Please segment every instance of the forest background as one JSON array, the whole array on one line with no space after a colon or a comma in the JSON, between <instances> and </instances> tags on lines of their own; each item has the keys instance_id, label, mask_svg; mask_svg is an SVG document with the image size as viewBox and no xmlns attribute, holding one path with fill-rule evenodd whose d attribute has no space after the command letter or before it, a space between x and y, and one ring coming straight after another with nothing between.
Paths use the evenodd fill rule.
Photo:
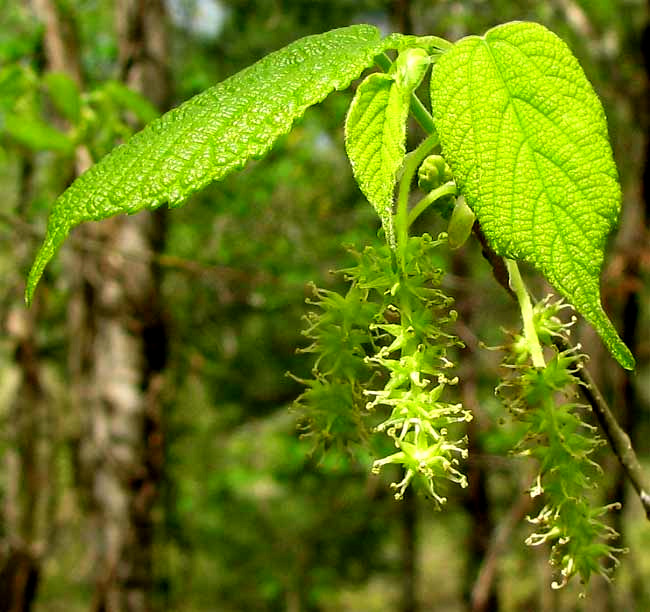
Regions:
<instances>
[{"instance_id":1,"label":"forest background","mask_svg":"<svg viewBox=\"0 0 650 612\"><path fill-rule=\"evenodd\" d=\"M343 278L330 273L352 263L343 245L377 244L378 218L357 189L344 153L342 126L352 92L338 93L310 111L267 157L194 196L183 209L121 217L77 229L46 275L31 310L22 302L26 273L42 237L49 207L74 177L153 117L297 38L354 23L372 23L386 30L456 39L516 18L542 22L569 43L604 103L624 192L621 225L612 239L603 280L604 302L639 364L632 376L618 368L585 324L573 331L591 356L589 367L650 470L650 260L648 222L650 217L648 5L645 0L450 1L394 0L187 0L0 0L0 318L0 612L77 610L288 611L650 610L650 528L613 455L602 448L602 500L625 502L612 521L628 550L612 584L594 578L583 601L579 585L552 592L547 550L527 548L530 470L524 461L507 456L514 439L494 390L499 378L499 354L482 348L503 343L503 328L518 328L518 310L493 279L476 243L440 258L460 316L457 331L467 346L458 357L459 399L472 409L468 489L452 491L442 513L423 497L411 495L396 503L387 485L395 474L370 475L371 458L363 452L314 451L314 440L300 437L291 405L303 387L286 372L305 377L311 368L301 331L310 285L340 289ZM534 274L528 280L539 298L549 290ZM422 227L434 235L445 227L431 216Z\"/></svg>"}]
</instances>

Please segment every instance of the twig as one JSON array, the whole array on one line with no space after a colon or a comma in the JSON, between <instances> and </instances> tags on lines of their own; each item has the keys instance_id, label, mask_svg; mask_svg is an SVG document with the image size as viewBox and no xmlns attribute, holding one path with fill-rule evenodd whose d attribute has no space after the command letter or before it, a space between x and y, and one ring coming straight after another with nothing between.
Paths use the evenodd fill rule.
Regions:
<instances>
[{"instance_id":1,"label":"twig","mask_svg":"<svg viewBox=\"0 0 650 612\"><path fill-rule=\"evenodd\" d=\"M492 248L490 247L477 219L472 229L474 235L481 245L483 255L492 268L494 277L498 284L502 286L515 301L517 298L510 286L508 273L505 259L496 254Z\"/></svg>"},{"instance_id":2,"label":"twig","mask_svg":"<svg viewBox=\"0 0 650 612\"><path fill-rule=\"evenodd\" d=\"M610 445L622 466L624 471L638 495L648 520L650 520L650 487L635 452L629 437L617 421L589 372L584 365L575 374L583 384L580 387L583 395L591 406ZM566 339L560 337L555 340L555 344L559 351L571 350L572 346Z\"/></svg>"}]
</instances>

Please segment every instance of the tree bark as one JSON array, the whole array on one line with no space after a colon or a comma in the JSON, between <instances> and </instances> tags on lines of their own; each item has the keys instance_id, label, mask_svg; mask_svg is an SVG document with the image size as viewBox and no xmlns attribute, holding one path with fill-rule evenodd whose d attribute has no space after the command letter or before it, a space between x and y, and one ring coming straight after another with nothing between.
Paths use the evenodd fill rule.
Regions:
<instances>
[{"instance_id":1,"label":"tree bark","mask_svg":"<svg viewBox=\"0 0 650 612\"><path fill-rule=\"evenodd\" d=\"M5 419L4 438L8 443L2 457L6 489L0 514L3 530L0 546L0 612L29 612L35 602L43 561L50 547L56 510L57 490L56 453L60 440L57 424L57 404L46 381L37 324L47 310L43 295L39 296L30 310L26 310L22 296L23 280L17 278L10 291L15 292L3 323L14 353L14 389ZM73 24L60 19L59 7L51 0L32 0L30 7L43 26L43 53L47 70L66 70L79 82L80 74ZM32 186L34 169L33 156L24 152L19 157L20 170L19 175L17 214L19 218L25 214L34 194ZM32 254L31 244L18 241L15 247L16 267L22 270Z\"/></svg>"},{"instance_id":2,"label":"tree bark","mask_svg":"<svg viewBox=\"0 0 650 612\"><path fill-rule=\"evenodd\" d=\"M14 360L17 382L7 417L5 434L8 444L3 457L6 486L5 497L2 510L3 537L0 543L0 612L30 612L35 599L43 560L50 538L55 477L52 473L54 439L52 402L42 382L42 367L35 338L34 311L26 311L17 297L8 314L6 325L8 336L13 342L15 354Z\"/></svg>"},{"instance_id":3,"label":"tree bark","mask_svg":"<svg viewBox=\"0 0 650 612\"><path fill-rule=\"evenodd\" d=\"M152 221L143 216L125 221L117 218L92 229L101 232L107 254L84 258L81 267L83 281L82 302L74 305L84 314L75 321L84 329L80 338L90 344L80 348L83 403L82 408L86 413L85 429L80 442L81 481L88 489L96 559L96 587L92 609L106 611L140 611L150 609L149 600L152 587L152 507L155 500L160 471L159 394L161 387L161 373L151 371L147 342L155 326L155 316L149 309L156 304L156 283L150 262L127 263L118 253L122 248L150 246Z\"/></svg>"},{"instance_id":4,"label":"tree bark","mask_svg":"<svg viewBox=\"0 0 650 612\"><path fill-rule=\"evenodd\" d=\"M9 288L8 307L3 316L3 329L13 352L13 365L4 371L10 371L6 393L7 403L1 416L3 449L0 455L5 489L0 499L0 612L29 612L35 600L43 562L51 541L56 497L56 474L54 457L57 443L56 412L58 407L54 401L49 387L44 381L44 367L36 322L46 306L41 295L30 310L26 310L23 298L24 281L17 271L15 277L5 278L5 287ZM34 161L32 154L22 152L18 157L17 203L5 202L10 207L15 206L18 218L24 216L33 196ZM22 270L31 255L31 243L17 240L12 246L15 269Z\"/></svg>"},{"instance_id":5,"label":"tree bark","mask_svg":"<svg viewBox=\"0 0 650 612\"><path fill-rule=\"evenodd\" d=\"M164 218L160 215L143 214L133 217L119 217L80 228L81 234L104 246L99 255L88 253L71 261L71 278L74 284L68 315L71 339L70 368L74 379L82 426L78 446L78 481L91 517L91 537L95 562L95 588L91 610L106 612L141 612L151 609L153 527L152 513L162 469L162 437L160 423L160 396L166 352L166 341L159 290L159 272L152 256L159 249L164 237ZM130 87L144 93L162 108L168 97L168 78L165 65L167 41L163 3L156 0L119 0L114 4L121 76ZM134 250L144 254L138 263L121 256L120 252Z\"/></svg>"}]
</instances>

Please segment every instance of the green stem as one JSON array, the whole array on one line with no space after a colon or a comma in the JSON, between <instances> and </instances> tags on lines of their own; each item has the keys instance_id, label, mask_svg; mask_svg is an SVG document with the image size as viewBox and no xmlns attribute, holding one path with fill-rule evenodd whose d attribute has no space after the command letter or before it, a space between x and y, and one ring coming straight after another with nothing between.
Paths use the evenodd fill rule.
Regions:
<instances>
[{"instance_id":1,"label":"green stem","mask_svg":"<svg viewBox=\"0 0 650 612\"><path fill-rule=\"evenodd\" d=\"M414 92L411 96L410 105L410 111L417 122L427 134L435 134L436 131L433 119L431 115L416 94Z\"/></svg>"},{"instance_id":2,"label":"green stem","mask_svg":"<svg viewBox=\"0 0 650 612\"><path fill-rule=\"evenodd\" d=\"M410 107L410 111L417 122L427 134L434 134L436 131L433 119L431 115L415 93L411 94ZM388 55L384 53L375 57L375 62L384 72L388 73L390 70L392 65L392 61Z\"/></svg>"},{"instance_id":3,"label":"green stem","mask_svg":"<svg viewBox=\"0 0 650 612\"><path fill-rule=\"evenodd\" d=\"M452 180L438 187L430 192L423 198L410 210L408 218L408 225L411 226L418 216L423 212L433 203L440 198L446 195L456 195L456 184Z\"/></svg>"},{"instance_id":4,"label":"green stem","mask_svg":"<svg viewBox=\"0 0 650 612\"><path fill-rule=\"evenodd\" d=\"M410 102L410 110L416 120L428 135L426 139L412 152L404 158L403 171L398 190L397 211L395 217L397 248L397 262L399 266L403 266L406 247L408 239L408 229L410 225L408 205L411 182L418 167L427 155L434 147L439 145L439 141L432 117L417 96L413 92ZM389 73L393 62L385 52L375 57L375 62L384 72Z\"/></svg>"},{"instance_id":5,"label":"green stem","mask_svg":"<svg viewBox=\"0 0 650 612\"><path fill-rule=\"evenodd\" d=\"M520 273L516 262L506 258L506 264L510 279L510 287L514 293L519 303L523 321L524 334L530 350L533 366L537 368L545 368L546 364L535 328L534 324L532 303L531 303L529 294Z\"/></svg>"},{"instance_id":6,"label":"green stem","mask_svg":"<svg viewBox=\"0 0 650 612\"><path fill-rule=\"evenodd\" d=\"M398 262L402 265L408 239L409 217L409 212L408 208L410 188L415 173L422 162L432 149L437 146L439 142L437 134L434 132L427 137L418 147L404 158L403 173L399 185L397 203L397 210L395 220L397 242Z\"/></svg>"}]
</instances>

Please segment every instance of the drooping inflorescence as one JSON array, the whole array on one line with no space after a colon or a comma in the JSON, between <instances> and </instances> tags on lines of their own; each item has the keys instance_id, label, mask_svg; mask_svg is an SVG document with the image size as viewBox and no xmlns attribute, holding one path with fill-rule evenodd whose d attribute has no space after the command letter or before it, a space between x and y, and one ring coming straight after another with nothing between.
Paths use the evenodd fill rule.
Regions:
<instances>
[{"instance_id":1,"label":"drooping inflorescence","mask_svg":"<svg viewBox=\"0 0 650 612\"><path fill-rule=\"evenodd\" d=\"M439 485L445 480L466 486L468 481L459 468L459 459L466 457L466 437L462 433L452 434L460 423L469 421L472 415L458 403L450 403L444 399L446 388L458 382L448 374L453 365L448 356L448 349L461 343L448 329L457 315L451 308L453 301L439 289L442 272L435 264L432 251L445 239L435 240L426 235L409 238L404 266L398 265L389 247L367 248L362 253L354 252L356 265L342 271L350 285L346 296L322 290L315 290L318 299L313 302L320 310L307 316L309 325L304 334L313 341L305 350L316 355L312 379L304 382L307 388L295 404L308 422L309 432L329 441L336 431L338 441L363 440L370 433L387 435L397 450L373 461L373 472L379 472L386 464L400 464L405 471L403 479L392 485L397 499L401 498L410 482L415 481L439 504L446 502Z\"/></svg>"},{"instance_id":2,"label":"drooping inflorescence","mask_svg":"<svg viewBox=\"0 0 650 612\"><path fill-rule=\"evenodd\" d=\"M592 503L592 494L602 470L592 457L595 450L605 442L596 434L596 428L583 420L589 409L576 401L578 380L576 374L584 358L579 352L579 347L563 351L556 351L543 369L530 365L530 350L524 335L514 335L503 363L512 372L497 389L514 418L525 425L525 433L514 450L517 454L534 458L538 465L537 475L529 491L531 497L542 499L542 506L537 515L528 519L535 529L525 541L532 546L547 544L551 547L550 561L560 576L551 585L556 589L565 586L574 575L578 575L585 584L594 573L607 577L618 563L616 556L623 551L610 543L619 535L601 519L610 510L620 508L619 504L599 505ZM533 307L533 319L538 337L542 345L553 347L553 338L566 334L573 321L563 324L557 313L567 305L547 298Z\"/></svg>"}]
</instances>

